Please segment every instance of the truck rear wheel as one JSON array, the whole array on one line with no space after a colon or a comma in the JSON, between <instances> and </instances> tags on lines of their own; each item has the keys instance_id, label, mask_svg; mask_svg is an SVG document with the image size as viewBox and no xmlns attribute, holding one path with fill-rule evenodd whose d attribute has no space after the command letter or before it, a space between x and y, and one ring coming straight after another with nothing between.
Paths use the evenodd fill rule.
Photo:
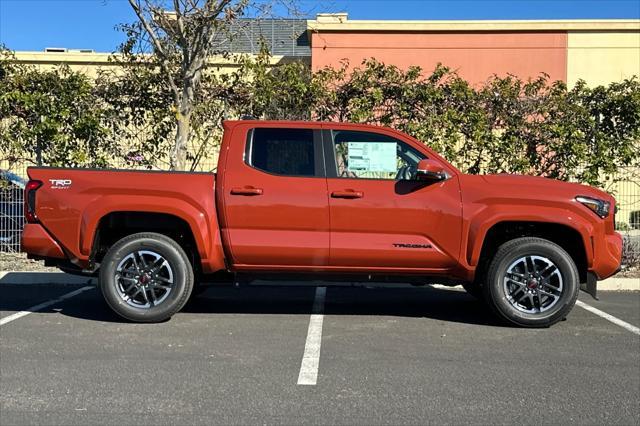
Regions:
<instances>
[{"instance_id":1,"label":"truck rear wheel","mask_svg":"<svg viewBox=\"0 0 640 426\"><path fill-rule=\"evenodd\" d=\"M565 318L574 305L579 294L579 276L577 268L572 258L563 248L552 242L541 238L525 237L509 241L500 246L489 266L485 284L483 288L486 301L501 318L512 324L523 327L548 327Z\"/></svg>"},{"instance_id":2,"label":"truck rear wheel","mask_svg":"<svg viewBox=\"0 0 640 426\"><path fill-rule=\"evenodd\" d=\"M154 233L137 233L121 239L111 247L105 256L100 268L99 285L106 302L121 317L136 322L159 322L170 318L185 305L192 291L194 282L193 269L184 250L173 240L165 235Z\"/></svg>"}]
</instances>

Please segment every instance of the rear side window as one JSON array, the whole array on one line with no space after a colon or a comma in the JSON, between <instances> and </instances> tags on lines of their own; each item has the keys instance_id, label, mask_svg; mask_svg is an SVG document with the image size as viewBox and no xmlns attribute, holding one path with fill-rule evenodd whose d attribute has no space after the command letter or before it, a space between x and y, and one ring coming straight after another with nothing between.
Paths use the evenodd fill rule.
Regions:
<instances>
[{"instance_id":1,"label":"rear side window","mask_svg":"<svg viewBox=\"0 0 640 426\"><path fill-rule=\"evenodd\" d=\"M251 132L246 157L250 166L272 174L292 176L306 176L313 177L316 173L315 166L314 143L313 130L309 129L256 128Z\"/></svg>"}]
</instances>

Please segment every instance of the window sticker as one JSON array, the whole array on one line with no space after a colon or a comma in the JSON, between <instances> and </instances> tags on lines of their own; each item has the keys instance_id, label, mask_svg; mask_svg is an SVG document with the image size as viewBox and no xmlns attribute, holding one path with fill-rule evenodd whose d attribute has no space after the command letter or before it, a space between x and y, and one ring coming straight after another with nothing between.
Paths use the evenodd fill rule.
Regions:
<instances>
[{"instance_id":1,"label":"window sticker","mask_svg":"<svg viewBox=\"0 0 640 426\"><path fill-rule=\"evenodd\" d=\"M397 168L396 160L397 144L388 142L348 142L348 171L386 172L396 172Z\"/></svg>"}]
</instances>

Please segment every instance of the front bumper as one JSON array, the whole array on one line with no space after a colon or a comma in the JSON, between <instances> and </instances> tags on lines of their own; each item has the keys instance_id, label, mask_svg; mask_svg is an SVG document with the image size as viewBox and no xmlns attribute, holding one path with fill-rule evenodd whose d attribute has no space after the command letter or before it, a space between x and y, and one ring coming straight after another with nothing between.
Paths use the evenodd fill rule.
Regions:
<instances>
[{"instance_id":1,"label":"front bumper","mask_svg":"<svg viewBox=\"0 0 640 426\"><path fill-rule=\"evenodd\" d=\"M623 239L621 234L614 232L613 234L604 236L604 239L600 239L600 244L594 244L594 256L592 265L587 274L586 282L581 283L581 289L589 294L597 301L597 281L606 279L620 271L621 267L623 244Z\"/></svg>"},{"instance_id":2,"label":"front bumper","mask_svg":"<svg viewBox=\"0 0 640 426\"><path fill-rule=\"evenodd\" d=\"M615 232L612 234L604 236L604 240L599 240L599 243L594 244L594 255L592 267L589 271L594 273L598 280L603 280L615 274L620 270L622 257L623 243L623 238L621 234Z\"/></svg>"},{"instance_id":3,"label":"front bumper","mask_svg":"<svg viewBox=\"0 0 640 426\"><path fill-rule=\"evenodd\" d=\"M64 252L60 246L40 224L29 224L24 225L21 241L21 250L32 256L51 258L58 258L62 259L66 258Z\"/></svg>"}]
</instances>

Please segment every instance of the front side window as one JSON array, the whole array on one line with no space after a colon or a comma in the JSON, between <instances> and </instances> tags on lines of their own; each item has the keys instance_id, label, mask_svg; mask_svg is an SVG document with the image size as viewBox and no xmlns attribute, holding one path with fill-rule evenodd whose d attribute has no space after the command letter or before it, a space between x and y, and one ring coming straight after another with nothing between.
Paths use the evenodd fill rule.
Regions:
<instances>
[{"instance_id":1,"label":"front side window","mask_svg":"<svg viewBox=\"0 0 640 426\"><path fill-rule=\"evenodd\" d=\"M266 172L274 174L292 176L307 176L311 177L315 175L315 163L313 130L309 129L258 128L252 131L246 155L249 165Z\"/></svg>"},{"instance_id":2,"label":"front side window","mask_svg":"<svg viewBox=\"0 0 640 426\"><path fill-rule=\"evenodd\" d=\"M418 162L427 157L406 143L385 135L370 132L350 131L332 131L336 157L337 176L345 178L356 178L398 180L414 180Z\"/></svg>"}]
</instances>

